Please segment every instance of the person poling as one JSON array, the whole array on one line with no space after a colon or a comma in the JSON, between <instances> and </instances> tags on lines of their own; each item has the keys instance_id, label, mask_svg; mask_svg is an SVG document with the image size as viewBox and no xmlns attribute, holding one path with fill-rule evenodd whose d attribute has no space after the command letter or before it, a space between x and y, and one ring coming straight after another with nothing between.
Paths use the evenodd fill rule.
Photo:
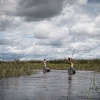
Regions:
<instances>
[{"instance_id":1,"label":"person poling","mask_svg":"<svg viewBox=\"0 0 100 100\"><path fill-rule=\"evenodd\" d=\"M71 74L75 74L76 72L74 66L73 68L73 63L72 58L74 54L75 50L74 48L71 59L69 56L68 60L68 64L70 64L70 66L68 70L68 73Z\"/></svg>"},{"instance_id":2,"label":"person poling","mask_svg":"<svg viewBox=\"0 0 100 100\"><path fill-rule=\"evenodd\" d=\"M47 62L45 58L43 61L43 66L44 64L43 69L44 71L49 72L50 72L50 69L46 67L46 62Z\"/></svg>"},{"instance_id":3,"label":"person poling","mask_svg":"<svg viewBox=\"0 0 100 100\"><path fill-rule=\"evenodd\" d=\"M71 58L69 56L68 60L68 64L70 64L70 66L68 70L68 73L71 74L75 74L76 72L73 66L73 62Z\"/></svg>"}]
</instances>

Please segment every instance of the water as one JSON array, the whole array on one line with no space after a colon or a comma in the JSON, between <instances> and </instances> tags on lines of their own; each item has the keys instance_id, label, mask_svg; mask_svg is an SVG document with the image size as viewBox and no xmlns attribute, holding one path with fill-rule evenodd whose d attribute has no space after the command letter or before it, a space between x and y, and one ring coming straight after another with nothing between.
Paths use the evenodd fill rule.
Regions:
<instances>
[{"instance_id":1,"label":"water","mask_svg":"<svg viewBox=\"0 0 100 100\"><path fill-rule=\"evenodd\" d=\"M95 73L91 71L76 71L78 72L74 75L69 76L66 70L53 70L50 72L45 74L44 75L42 71L40 71L36 74L34 74L30 76L21 77L15 78L9 78L1 79L0 82L0 100L100 100L100 73Z\"/></svg>"}]
</instances>

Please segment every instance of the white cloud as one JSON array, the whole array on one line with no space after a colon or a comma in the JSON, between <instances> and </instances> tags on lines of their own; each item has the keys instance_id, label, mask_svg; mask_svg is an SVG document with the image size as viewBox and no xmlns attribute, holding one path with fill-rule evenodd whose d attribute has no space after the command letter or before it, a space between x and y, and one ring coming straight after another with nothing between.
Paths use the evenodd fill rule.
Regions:
<instances>
[{"instance_id":1,"label":"white cloud","mask_svg":"<svg viewBox=\"0 0 100 100\"><path fill-rule=\"evenodd\" d=\"M66 0L67 3L72 4L85 5L86 5L88 0Z\"/></svg>"},{"instance_id":2,"label":"white cloud","mask_svg":"<svg viewBox=\"0 0 100 100\"><path fill-rule=\"evenodd\" d=\"M68 0L64 1L55 0L52 2L48 0L42 0L43 2L39 0L16 0L18 1L12 0L5 0L4 4L0 5L0 54L4 56L2 53L3 51L7 54L4 55L8 57L7 59L10 59L17 54L19 55L19 58L24 59L29 59L27 58L34 59L41 59L45 58L49 59L58 58L64 58L72 55L72 53L74 49L76 50L74 56L74 58L82 58L95 57L100 58L99 52L100 48L99 49L100 41L99 43L100 37L100 14L98 5L94 3L87 2L87 0ZM37 6L36 8L38 12L34 12L34 14L32 13L33 11L34 4L38 5ZM24 10L27 8L28 12ZM50 6L55 5L53 8ZM46 9L44 11L44 8L48 8ZM20 9L18 8L22 8L22 10ZM92 9L96 9L96 13L95 10ZM48 13L44 12L47 11ZM51 10L54 9L54 11Z\"/></svg>"},{"instance_id":3,"label":"white cloud","mask_svg":"<svg viewBox=\"0 0 100 100\"><path fill-rule=\"evenodd\" d=\"M63 9L61 18L61 22L62 20L66 21L64 20L68 20L72 18L73 18L73 17L75 14L75 9L74 8L76 7L72 6L68 5L70 6L67 6L67 7Z\"/></svg>"},{"instance_id":4,"label":"white cloud","mask_svg":"<svg viewBox=\"0 0 100 100\"><path fill-rule=\"evenodd\" d=\"M75 0L76 2L76 4L81 5L86 5L88 0Z\"/></svg>"},{"instance_id":5,"label":"white cloud","mask_svg":"<svg viewBox=\"0 0 100 100\"><path fill-rule=\"evenodd\" d=\"M95 18L95 22L98 28L98 25L100 29L100 14Z\"/></svg>"},{"instance_id":6,"label":"white cloud","mask_svg":"<svg viewBox=\"0 0 100 100\"><path fill-rule=\"evenodd\" d=\"M81 15L77 15L77 21L81 23L85 23L86 22L87 23L88 21L88 23L92 21L93 19L89 16L85 14L79 14Z\"/></svg>"},{"instance_id":7,"label":"white cloud","mask_svg":"<svg viewBox=\"0 0 100 100\"><path fill-rule=\"evenodd\" d=\"M96 27L95 23L91 22L93 23L79 23L73 26L71 30L73 34L74 33L80 35L87 35L92 36L96 36L100 35L99 32L100 34L100 28Z\"/></svg>"},{"instance_id":8,"label":"white cloud","mask_svg":"<svg viewBox=\"0 0 100 100\"><path fill-rule=\"evenodd\" d=\"M47 22L43 22L41 23L35 27L35 38L39 40L38 41L37 44L52 45L54 44L56 47L57 43L58 45L63 43L59 43L62 41L67 38L69 30L68 29L66 26L60 27L53 25L52 24L52 23Z\"/></svg>"}]
</instances>

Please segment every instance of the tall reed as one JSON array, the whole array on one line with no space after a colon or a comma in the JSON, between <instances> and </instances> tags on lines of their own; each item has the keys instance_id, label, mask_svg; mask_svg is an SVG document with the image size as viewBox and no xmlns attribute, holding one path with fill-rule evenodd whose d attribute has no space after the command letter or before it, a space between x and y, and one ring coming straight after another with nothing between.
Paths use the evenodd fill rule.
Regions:
<instances>
[{"instance_id":1,"label":"tall reed","mask_svg":"<svg viewBox=\"0 0 100 100\"><path fill-rule=\"evenodd\" d=\"M6 62L8 61L3 62L5 61L0 61L0 78L9 77L16 77L24 75L30 75L36 72L36 70L41 69L43 68L43 64L41 60L40 61L38 60L39 61L33 60L29 61L10 61ZM79 59L73 59L75 69L78 70L84 70L99 71L100 73L100 59L94 59L88 60L84 59L86 60L82 59L81 60ZM67 60L65 59L56 59L54 60L48 60L47 63L47 67L48 67L52 70L67 70L70 66L67 62Z\"/></svg>"}]
</instances>

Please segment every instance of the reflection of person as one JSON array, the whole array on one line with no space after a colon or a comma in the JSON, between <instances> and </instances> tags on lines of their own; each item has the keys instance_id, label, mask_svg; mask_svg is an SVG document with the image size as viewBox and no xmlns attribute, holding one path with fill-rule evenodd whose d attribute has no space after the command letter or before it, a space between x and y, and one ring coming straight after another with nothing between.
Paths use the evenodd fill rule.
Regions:
<instances>
[{"instance_id":1,"label":"reflection of person","mask_svg":"<svg viewBox=\"0 0 100 100\"><path fill-rule=\"evenodd\" d=\"M46 62L47 62L45 58L43 61L44 67L45 70L46 68Z\"/></svg>"},{"instance_id":2,"label":"reflection of person","mask_svg":"<svg viewBox=\"0 0 100 100\"><path fill-rule=\"evenodd\" d=\"M67 92L68 90L68 95L69 97L72 93L73 84L72 83L73 79L72 81L72 76L70 75L68 75L68 87Z\"/></svg>"},{"instance_id":3,"label":"reflection of person","mask_svg":"<svg viewBox=\"0 0 100 100\"><path fill-rule=\"evenodd\" d=\"M73 68L73 62L71 58L69 56L68 60L68 64L69 63L71 68Z\"/></svg>"}]
</instances>

